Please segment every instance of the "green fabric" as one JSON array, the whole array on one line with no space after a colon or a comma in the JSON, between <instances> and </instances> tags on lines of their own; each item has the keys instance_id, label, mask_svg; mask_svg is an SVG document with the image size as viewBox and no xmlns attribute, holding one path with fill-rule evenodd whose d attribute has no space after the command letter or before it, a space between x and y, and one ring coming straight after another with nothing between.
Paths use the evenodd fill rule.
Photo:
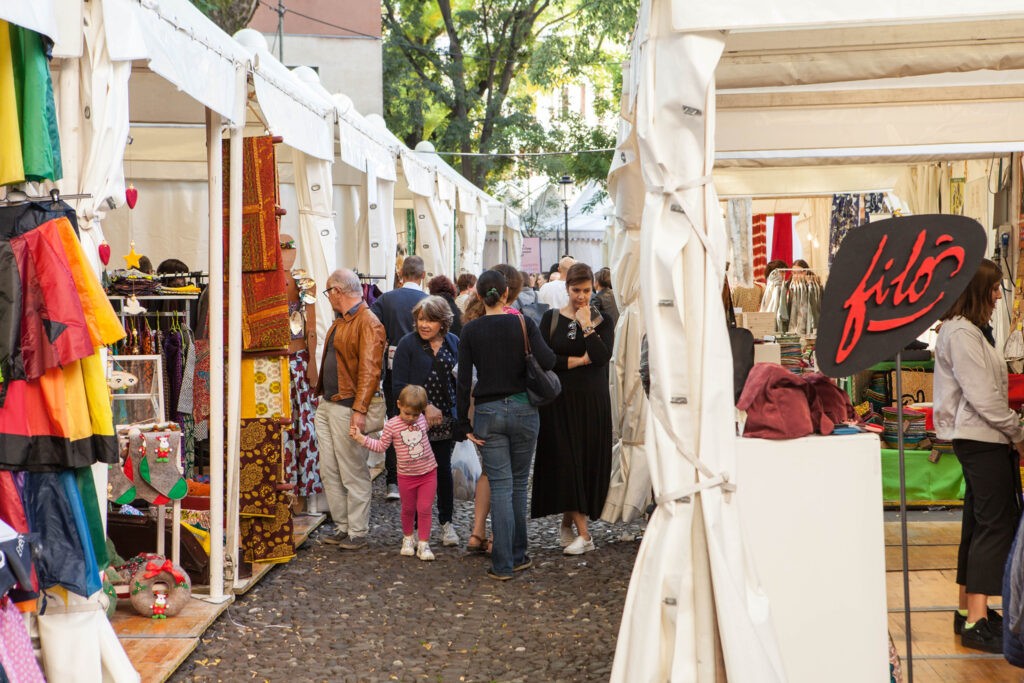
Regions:
<instances>
[{"instance_id":1,"label":"green fabric","mask_svg":"<svg viewBox=\"0 0 1024 683\"><path fill-rule=\"evenodd\" d=\"M936 503L957 504L962 503L965 487L961 466L957 458L952 454L944 454L936 464L928 460L931 451L905 450L906 472L906 488L908 504ZM881 449L881 455L883 490L883 500L886 505L898 504L900 498L899 491L899 459L897 450Z\"/></svg>"},{"instance_id":2,"label":"green fabric","mask_svg":"<svg viewBox=\"0 0 1024 683\"><path fill-rule=\"evenodd\" d=\"M512 401L525 404L529 404L529 395L525 392L514 394L507 397Z\"/></svg>"},{"instance_id":3,"label":"green fabric","mask_svg":"<svg viewBox=\"0 0 1024 683\"><path fill-rule=\"evenodd\" d=\"M42 36L34 31L11 25L10 35L16 95L20 127L25 178L30 181L59 180L62 176L62 162L51 76Z\"/></svg>"},{"instance_id":4,"label":"green fabric","mask_svg":"<svg viewBox=\"0 0 1024 683\"><path fill-rule=\"evenodd\" d=\"M103 526L93 474L90 467L83 467L75 470L76 483L83 503L91 542L99 569L104 570L111 564L107 546L107 541Z\"/></svg>"}]
</instances>

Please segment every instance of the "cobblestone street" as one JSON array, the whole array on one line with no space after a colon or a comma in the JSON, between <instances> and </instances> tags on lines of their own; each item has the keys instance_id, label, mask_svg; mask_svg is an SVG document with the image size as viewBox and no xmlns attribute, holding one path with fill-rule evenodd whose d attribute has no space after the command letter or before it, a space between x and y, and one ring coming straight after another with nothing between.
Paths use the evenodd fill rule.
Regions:
<instances>
[{"instance_id":1,"label":"cobblestone street","mask_svg":"<svg viewBox=\"0 0 1024 683\"><path fill-rule=\"evenodd\" d=\"M573 557L563 555L558 543L558 517L530 521L530 553L535 565L509 582L497 582L484 576L490 561L485 556L466 554L462 548L442 548L436 523L432 547L437 558L433 563L400 556L399 503L383 501L383 479L375 481L369 549L350 553L322 542L324 530L316 531L291 563L274 569L258 586L235 602L204 636L198 648L171 681L432 681L603 681L610 675L617 631L638 543L631 538L641 532L641 525L591 525L598 551ZM456 523L464 544L469 530L473 504L456 500Z\"/></svg>"}]
</instances>

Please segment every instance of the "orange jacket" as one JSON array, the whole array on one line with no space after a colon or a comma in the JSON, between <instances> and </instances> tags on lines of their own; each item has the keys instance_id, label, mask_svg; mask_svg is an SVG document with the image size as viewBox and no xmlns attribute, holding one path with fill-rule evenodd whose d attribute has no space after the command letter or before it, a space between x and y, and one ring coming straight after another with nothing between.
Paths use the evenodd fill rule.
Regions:
<instances>
[{"instance_id":1,"label":"orange jacket","mask_svg":"<svg viewBox=\"0 0 1024 683\"><path fill-rule=\"evenodd\" d=\"M365 414L373 396L379 386L386 339L385 328L362 301L354 313L342 315L335 320L326 337L330 340L333 333L333 351L337 354L338 376L338 393L328 398L333 401L353 399L353 410ZM331 349L325 346L324 353L320 366L321 372L316 389L317 395L323 395L323 380L322 369L327 356Z\"/></svg>"}]
</instances>

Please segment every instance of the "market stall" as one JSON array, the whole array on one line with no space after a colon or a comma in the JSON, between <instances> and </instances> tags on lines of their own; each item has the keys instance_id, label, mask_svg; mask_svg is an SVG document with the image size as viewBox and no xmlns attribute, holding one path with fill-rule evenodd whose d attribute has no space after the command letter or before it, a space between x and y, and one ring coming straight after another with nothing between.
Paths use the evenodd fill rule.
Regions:
<instances>
[{"instance_id":1,"label":"market stall","mask_svg":"<svg viewBox=\"0 0 1024 683\"><path fill-rule=\"evenodd\" d=\"M727 345L714 302L724 277L725 236L717 197L710 184L713 163L777 167L775 178L812 178L821 166L864 162L909 164L1000 157L1022 146L1014 123L1022 103L1018 77L1021 16L992 1L952 8L874 2L855 6L799 2L780 10L748 2L688 3L644 1L624 88L623 119L618 158L609 180L617 200L616 183L632 182L627 201L642 208L632 213L618 206L620 226L640 223L641 303L651 348L652 391L646 443L657 507L641 548L619 636L613 680L715 679L720 674L743 680L784 680L791 668L793 641L772 625L770 610L787 609L795 597L761 593L756 576L757 555L744 556L742 539L748 532L730 508L744 497L742 484L728 488L730 472L742 473L723 437L732 433L731 403L699 380L717 367L713 350ZM862 192L879 186L854 179L817 189L740 189L735 196ZM700 364L673 362L660 340L701 339L688 345ZM859 636L871 639L874 671L885 657L877 623ZM680 524L670 549L662 554L663 532ZM716 619L718 640L703 638ZM828 673L864 680L846 668ZM714 592L714 606L701 600L705 590ZM884 614L884 602L862 606ZM823 661L842 661L836 657L818 651ZM909 75L922 80L886 83ZM677 569L680 556L689 558L684 570ZM710 664L720 656L725 672ZM1016 215L1011 243L1017 243ZM685 334L675 328L685 320Z\"/></svg>"}]
</instances>

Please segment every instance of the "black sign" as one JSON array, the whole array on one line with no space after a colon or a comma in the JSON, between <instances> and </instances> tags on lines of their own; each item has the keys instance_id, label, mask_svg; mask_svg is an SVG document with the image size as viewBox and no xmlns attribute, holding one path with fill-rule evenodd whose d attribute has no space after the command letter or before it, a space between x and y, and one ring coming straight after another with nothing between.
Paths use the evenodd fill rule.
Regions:
<instances>
[{"instance_id":1,"label":"black sign","mask_svg":"<svg viewBox=\"0 0 1024 683\"><path fill-rule=\"evenodd\" d=\"M920 215L888 219L856 228L847 235L835 257L823 296L816 350L817 363L823 373L832 377L847 376L893 357L943 315L967 287L984 257L986 238L983 227L973 219L952 215Z\"/></svg>"}]
</instances>

